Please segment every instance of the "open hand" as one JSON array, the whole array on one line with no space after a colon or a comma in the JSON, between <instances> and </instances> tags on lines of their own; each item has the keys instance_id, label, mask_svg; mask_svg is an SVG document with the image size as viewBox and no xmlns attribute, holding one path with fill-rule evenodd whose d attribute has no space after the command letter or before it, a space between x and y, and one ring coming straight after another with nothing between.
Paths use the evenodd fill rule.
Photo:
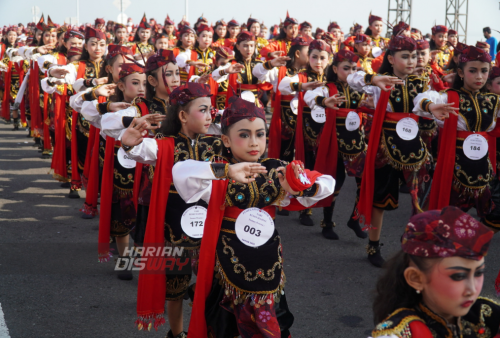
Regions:
<instances>
[{"instance_id":1,"label":"open hand","mask_svg":"<svg viewBox=\"0 0 500 338\"><path fill-rule=\"evenodd\" d=\"M229 178L237 182L242 183L249 183L253 182L258 175L267 173L266 168L259 163L242 162L242 163L233 164L229 165L228 174Z\"/></svg>"}]
</instances>

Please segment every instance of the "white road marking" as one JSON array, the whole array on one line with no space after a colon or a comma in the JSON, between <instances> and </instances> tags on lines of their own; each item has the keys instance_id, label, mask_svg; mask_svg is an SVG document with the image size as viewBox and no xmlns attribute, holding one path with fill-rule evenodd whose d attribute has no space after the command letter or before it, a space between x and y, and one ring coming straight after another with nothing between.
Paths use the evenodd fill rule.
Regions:
<instances>
[{"instance_id":1,"label":"white road marking","mask_svg":"<svg viewBox=\"0 0 500 338\"><path fill-rule=\"evenodd\" d=\"M10 338L10 336L9 331L4 319L4 316L1 305L0 303L0 338Z\"/></svg>"}]
</instances>

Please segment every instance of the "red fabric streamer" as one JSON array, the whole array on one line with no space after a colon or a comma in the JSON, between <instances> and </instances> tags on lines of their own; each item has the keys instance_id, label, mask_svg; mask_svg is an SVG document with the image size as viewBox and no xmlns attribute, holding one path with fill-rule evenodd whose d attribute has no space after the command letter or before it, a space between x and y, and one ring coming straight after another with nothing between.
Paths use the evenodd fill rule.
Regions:
<instances>
[{"instance_id":1,"label":"red fabric streamer","mask_svg":"<svg viewBox=\"0 0 500 338\"><path fill-rule=\"evenodd\" d=\"M374 114L370 136L370 146L367 151L361 185L360 197L357 207L359 214L364 217L364 221L365 227L369 227L371 225L371 221L373 205L374 192L375 172L375 162L380 142L381 135L383 131L382 128L386 113L387 105L391 91L382 91Z\"/></svg>"},{"instance_id":2,"label":"red fabric streamer","mask_svg":"<svg viewBox=\"0 0 500 338\"><path fill-rule=\"evenodd\" d=\"M55 100L56 100L54 113L55 115L55 141L54 152L52 162L52 167L56 175L67 179L66 152L66 112L67 90L67 86L65 83L63 91L63 95L55 94Z\"/></svg>"},{"instance_id":3,"label":"red fabric streamer","mask_svg":"<svg viewBox=\"0 0 500 338\"><path fill-rule=\"evenodd\" d=\"M449 205L450 195L452 190L453 168L455 163L456 145L455 141L457 136L458 117L454 114L450 114L449 118L445 121L444 126L439 136L443 140L450 140L447 142L441 142L435 171L433 179L433 183L431 189L429 205L429 210L436 209L441 209ZM457 92L453 91L448 91L448 103L453 103L455 108L459 108L459 96Z\"/></svg>"},{"instance_id":4,"label":"red fabric streamer","mask_svg":"<svg viewBox=\"0 0 500 338\"><path fill-rule=\"evenodd\" d=\"M11 84L12 68L13 64L10 60L7 65L8 69L6 73L5 71L4 78L4 93L2 107L2 116L6 121L10 121L10 112L11 90Z\"/></svg>"},{"instance_id":5,"label":"red fabric streamer","mask_svg":"<svg viewBox=\"0 0 500 338\"><path fill-rule=\"evenodd\" d=\"M298 102L298 110L296 127L295 136L295 159L300 161L305 162L305 152L304 148L305 146L304 142L303 129L303 109L305 105L304 98L304 92L300 92L298 95L299 104ZM307 75L304 73L298 73L300 83L307 83Z\"/></svg>"},{"instance_id":6,"label":"red fabric streamer","mask_svg":"<svg viewBox=\"0 0 500 338\"><path fill-rule=\"evenodd\" d=\"M77 112L73 110L72 117L71 141L71 171L72 169L71 178L71 189L74 190L81 189L82 185L81 178L78 169L78 149L76 132L77 118L78 120Z\"/></svg>"},{"instance_id":7,"label":"red fabric streamer","mask_svg":"<svg viewBox=\"0 0 500 338\"><path fill-rule=\"evenodd\" d=\"M310 183L303 183L300 179L295 176L295 173L292 167L292 163L299 165L304 165L299 161L295 160L287 165L286 170L286 179L290 187L294 191L302 191L307 189L311 187L315 182L318 177L322 175L322 174L316 171L311 171L307 169L304 170L303 173L308 179Z\"/></svg>"},{"instance_id":8,"label":"red fabric streamer","mask_svg":"<svg viewBox=\"0 0 500 338\"><path fill-rule=\"evenodd\" d=\"M195 74L196 67L194 66L190 66L190 69L188 75L187 80L189 83L189 79ZM196 51L194 50L191 51L191 56L190 60L193 61L197 61L198 59L198 55Z\"/></svg>"},{"instance_id":9,"label":"red fabric streamer","mask_svg":"<svg viewBox=\"0 0 500 338\"><path fill-rule=\"evenodd\" d=\"M14 66L18 75L19 75L19 86L20 88L23 82L25 73L23 66L24 61L19 61L21 62L14 63ZM20 108L21 114L20 113L21 121L26 124L25 110L24 97L21 102Z\"/></svg>"},{"instance_id":10,"label":"red fabric streamer","mask_svg":"<svg viewBox=\"0 0 500 338\"><path fill-rule=\"evenodd\" d=\"M269 133L268 157L277 159L280 157L281 147L281 100L282 96L279 89L279 85L282 80L286 75L286 70L287 70L285 66L281 66L279 70L278 75L277 88L274 94L273 105L273 113Z\"/></svg>"},{"instance_id":11,"label":"red fabric streamer","mask_svg":"<svg viewBox=\"0 0 500 338\"><path fill-rule=\"evenodd\" d=\"M45 151L50 151L52 147L51 146L49 128L50 120L48 114L48 101L49 97L48 93L44 92L44 97L43 122L42 120L43 128L43 140L44 138L43 146Z\"/></svg>"},{"instance_id":12,"label":"red fabric streamer","mask_svg":"<svg viewBox=\"0 0 500 338\"><path fill-rule=\"evenodd\" d=\"M251 84L250 85L246 84L238 84L237 82L238 74L236 73L232 73L234 74L229 74L228 79L228 90L226 96L226 107L230 106L229 105L229 100L234 94L237 90L237 88L240 88L240 90L252 90L259 89L257 90L267 91L272 89L272 84L268 83L263 83L255 85ZM234 59L231 64L235 64L237 63Z\"/></svg>"},{"instance_id":13,"label":"red fabric streamer","mask_svg":"<svg viewBox=\"0 0 500 338\"><path fill-rule=\"evenodd\" d=\"M145 266L145 269L141 270L139 276L137 302L137 312L138 318L135 322L139 329L145 328L149 330L153 324L156 330L161 325L165 323L163 316L164 312L166 287L166 276L162 268L155 268L153 261L158 262L162 257L158 255L158 249L163 248L165 244L164 231L164 220L169 194L169 189L164 187L170 187L173 180L172 175L172 168L174 164L174 153L175 143L172 137L167 137L157 141L158 149L157 161L155 171L155 179L153 180L152 195L156 197L151 200L143 247L144 247L144 252L148 252L148 248L155 248L155 254L145 257L148 261Z\"/></svg>"},{"instance_id":14,"label":"red fabric streamer","mask_svg":"<svg viewBox=\"0 0 500 338\"><path fill-rule=\"evenodd\" d=\"M136 209L137 211L138 205L138 198L141 186L142 172L144 165L143 163L137 162L136 164L134 177L133 192L133 201ZM144 102L140 102L138 105L140 109L141 113L141 117L149 114L149 110Z\"/></svg>"}]
</instances>

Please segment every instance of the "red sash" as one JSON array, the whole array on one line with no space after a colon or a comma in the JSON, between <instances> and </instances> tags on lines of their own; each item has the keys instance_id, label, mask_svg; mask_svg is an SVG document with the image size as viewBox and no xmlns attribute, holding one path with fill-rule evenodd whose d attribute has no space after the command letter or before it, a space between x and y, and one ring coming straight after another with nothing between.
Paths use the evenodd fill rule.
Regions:
<instances>
[{"instance_id":1,"label":"red sash","mask_svg":"<svg viewBox=\"0 0 500 338\"><path fill-rule=\"evenodd\" d=\"M298 95L299 102L298 105L298 110L296 127L295 136L295 159L300 161L305 162L305 157L303 129L303 110L305 103L303 98L305 93L301 92ZM302 83L307 83L307 75L304 73L299 73L299 81Z\"/></svg>"},{"instance_id":2,"label":"red sash","mask_svg":"<svg viewBox=\"0 0 500 338\"><path fill-rule=\"evenodd\" d=\"M43 118L43 134L44 142L43 146L45 151L50 151L52 147L51 146L49 127L50 121L48 113L48 108L49 102L48 104L49 97L48 93L44 92L44 98L43 103L44 101Z\"/></svg>"},{"instance_id":3,"label":"red sash","mask_svg":"<svg viewBox=\"0 0 500 338\"><path fill-rule=\"evenodd\" d=\"M54 110L55 132L55 142L51 168L54 169L54 172L57 177L67 179L66 154L66 113L67 91L67 86L66 83L63 87L63 94L61 95L55 92L53 96L55 100ZM60 53L58 55L58 65L66 65L66 57Z\"/></svg>"},{"instance_id":4,"label":"red sash","mask_svg":"<svg viewBox=\"0 0 500 338\"><path fill-rule=\"evenodd\" d=\"M174 150L175 146L174 139L170 137L167 137L157 141L158 149L157 161L155 171L155 179L153 180L152 195L156 197L151 200L143 247L146 253L150 247L156 248L155 253L165 245L164 224L164 220L169 194L169 188L173 180L172 175L172 168L174 164ZM141 270L139 276L137 300L137 312L138 318L135 322L139 329L150 329L150 325L154 325L155 330L166 321L163 317L165 303L166 283L166 276L161 266L155 266L155 262L161 261L162 257L156 254L151 256L147 256L147 262L145 268Z\"/></svg>"},{"instance_id":5,"label":"red sash","mask_svg":"<svg viewBox=\"0 0 500 338\"><path fill-rule=\"evenodd\" d=\"M280 157L281 145L281 99L282 95L279 89L279 85L282 80L286 75L287 68L285 66L281 66L279 69L276 93L274 94L273 111L269 133L268 157L277 159Z\"/></svg>"},{"instance_id":6,"label":"red sash","mask_svg":"<svg viewBox=\"0 0 500 338\"><path fill-rule=\"evenodd\" d=\"M210 75L209 81L210 91L212 95L211 97L211 101L212 107L217 108L217 101L218 89L219 85L212 77L212 75Z\"/></svg>"},{"instance_id":7,"label":"red sash","mask_svg":"<svg viewBox=\"0 0 500 338\"><path fill-rule=\"evenodd\" d=\"M19 76L19 86L20 88L22 84L24 80L24 78L25 72L23 67L24 61L19 61L18 63L14 63L14 66ZM20 113L21 121L26 124L25 107L25 103L24 96L21 101L20 108Z\"/></svg>"},{"instance_id":8,"label":"red sash","mask_svg":"<svg viewBox=\"0 0 500 338\"><path fill-rule=\"evenodd\" d=\"M72 116L72 128L71 151L71 158L72 156L71 162L72 178L71 182L73 190L81 188L82 184L80 175L78 171L78 147L76 130L77 126L78 118L77 112L73 109ZM85 62L80 62L77 74L77 79L83 78L85 73ZM91 138L89 132L89 143Z\"/></svg>"},{"instance_id":9,"label":"red sash","mask_svg":"<svg viewBox=\"0 0 500 338\"><path fill-rule=\"evenodd\" d=\"M444 140L450 140L447 142L441 142L437 162L430 194L429 209L441 209L449 205L452 189L453 171L455 163L456 151L456 145L455 141L457 137L461 138L465 138L474 132L462 131L457 131L458 120L458 116L451 114L445 122L440 137ZM496 143L495 137L489 137L487 132L476 132L475 134L483 135L488 140L489 150L489 157L494 169L496 166L496 152L491 151L497 148L491 145ZM448 96L448 103L453 103L455 108L459 108L459 96L457 92L451 90L447 92Z\"/></svg>"},{"instance_id":10,"label":"red sash","mask_svg":"<svg viewBox=\"0 0 500 338\"><path fill-rule=\"evenodd\" d=\"M12 68L13 64L12 61L9 61L7 66L8 68L7 72L5 72L4 79L4 92L2 108L2 116L6 121L10 121L10 111L11 89L11 84Z\"/></svg>"},{"instance_id":11,"label":"red sash","mask_svg":"<svg viewBox=\"0 0 500 338\"><path fill-rule=\"evenodd\" d=\"M195 71L196 67L192 66L190 66L190 69L188 75L187 80L189 83L189 79L194 75L195 75ZM197 61L198 59L198 55L196 51L195 50L191 50L191 56L190 60L193 61Z\"/></svg>"},{"instance_id":12,"label":"red sash","mask_svg":"<svg viewBox=\"0 0 500 338\"><path fill-rule=\"evenodd\" d=\"M39 67L37 62L31 60L32 66L30 73L30 77L28 85L29 87L31 118L31 130L34 135L35 130L39 130L41 126L40 117L41 112L40 111L40 107L39 100L40 102L39 73Z\"/></svg>"},{"instance_id":13,"label":"red sash","mask_svg":"<svg viewBox=\"0 0 500 338\"><path fill-rule=\"evenodd\" d=\"M133 201L136 209L137 211L138 203L138 199L139 191L141 186L142 172L144 165L143 163L137 162L136 164L134 177L133 192ZM141 102L137 105L140 107L141 115L142 116L148 115L149 111L145 103Z\"/></svg>"},{"instance_id":14,"label":"red sash","mask_svg":"<svg viewBox=\"0 0 500 338\"><path fill-rule=\"evenodd\" d=\"M387 104L389 100L390 91L382 91L374 114L370 136L370 145L367 151L361 185L360 197L357 207L359 214L364 217L365 228L371 225L371 220L374 194L375 166L376 155L377 155L382 129L386 114ZM401 114L403 118L409 116L405 115Z\"/></svg>"}]
</instances>

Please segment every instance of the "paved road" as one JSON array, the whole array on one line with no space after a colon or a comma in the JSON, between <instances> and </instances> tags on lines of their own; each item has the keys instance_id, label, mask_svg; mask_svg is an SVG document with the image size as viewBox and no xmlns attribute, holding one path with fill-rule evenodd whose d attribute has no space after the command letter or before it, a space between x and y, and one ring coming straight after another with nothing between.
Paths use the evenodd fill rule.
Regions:
<instances>
[{"instance_id":1,"label":"paved road","mask_svg":"<svg viewBox=\"0 0 500 338\"><path fill-rule=\"evenodd\" d=\"M120 281L115 276L112 263L101 264L97 262L98 219L82 220L78 211L84 200L71 200L65 197L67 193L48 173L50 161L41 159L40 154L23 132L11 132L11 125L0 124L0 304L11 337L164 337L168 329L168 323L157 332L146 333L138 332L134 325L136 301L137 276L131 281ZM295 322L291 330L293 337L308 338L331 337L367 337L372 328L371 300L376 278L382 270L373 267L366 261L365 240L358 239L346 225L354 201L355 183L353 179L348 179L338 201L334 216L341 241L328 241L321 236L319 224L322 215L315 210L315 227L305 227L299 224L296 212L289 217L278 217L277 224L282 237L287 278L286 292L290 308L295 316ZM386 215L383 242L383 254L387 257L398 250L398 242L410 212L409 195L403 195L400 209ZM488 259L483 295L494 297L493 283L500 265L500 240L497 236L493 241ZM185 324L187 328L190 308L185 301Z\"/></svg>"}]
</instances>

